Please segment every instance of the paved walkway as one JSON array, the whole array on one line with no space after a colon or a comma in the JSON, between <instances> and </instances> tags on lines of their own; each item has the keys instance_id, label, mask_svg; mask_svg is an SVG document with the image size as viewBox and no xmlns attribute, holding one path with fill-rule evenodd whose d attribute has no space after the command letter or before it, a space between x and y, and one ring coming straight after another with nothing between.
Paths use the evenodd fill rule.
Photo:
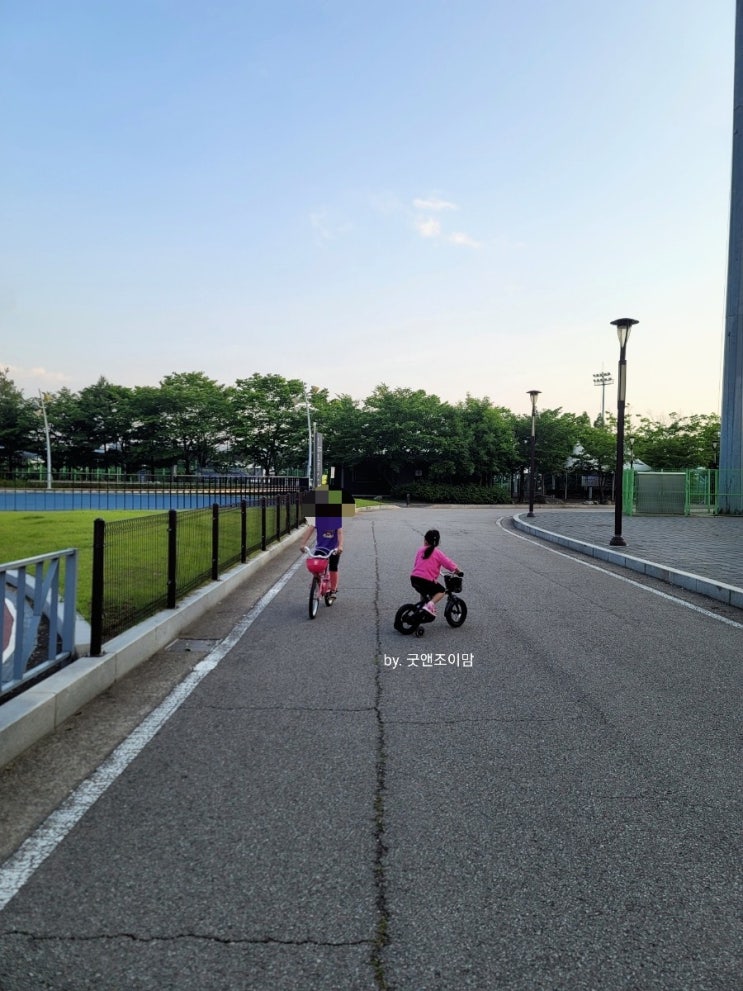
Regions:
<instances>
[{"instance_id":1,"label":"paved walkway","mask_svg":"<svg viewBox=\"0 0 743 991\"><path fill-rule=\"evenodd\" d=\"M743 609L743 517L711 516L669 517L624 517L622 530L627 545L623 548L609 546L614 533L614 508L577 508L543 509L536 507L534 518L528 520L526 511L516 515L516 526L551 541L711 597Z\"/></svg>"},{"instance_id":2,"label":"paved walkway","mask_svg":"<svg viewBox=\"0 0 743 991\"><path fill-rule=\"evenodd\" d=\"M397 512L360 514L349 523L338 604L308 620L308 578L295 543L275 557L276 577L262 594L243 586L194 621L126 686L74 719L43 749L75 785L40 828L40 778L56 789L59 777L36 749L0 777L0 837L17 829L10 808L32 818L34 832L0 877L0 988L4 991L614 991L730 991L741 988L741 936L738 921L741 801L739 765L740 629L550 553L553 545L514 537L509 522L523 507L425 507ZM437 619L420 641L398 635L391 620L409 594L408 569L422 532L441 528L446 548L463 564L469 616L461 630ZM138 685L145 668L159 673L170 657L185 674L164 699L160 681ZM109 731L122 706L136 725L114 750ZM612 515L587 513L608 543ZM579 514L567 509L554 518L577 526ZM91 771L82 775L81 751L90 757Z\"/></svg>"}]
</instances>

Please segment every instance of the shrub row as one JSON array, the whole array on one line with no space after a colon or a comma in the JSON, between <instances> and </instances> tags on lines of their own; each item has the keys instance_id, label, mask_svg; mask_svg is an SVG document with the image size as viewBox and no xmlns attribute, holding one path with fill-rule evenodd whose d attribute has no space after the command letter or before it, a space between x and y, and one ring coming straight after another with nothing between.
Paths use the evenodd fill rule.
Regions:
<instances>
[{"instance_id":1,"label":"shrub row","mask_svg":"<svg viewBox=\"0 0 743 991\"><path fill-rule=\"evenodd\" d=\"M397 485L392 491L393 498L404 499L409 496L412 501L460 504L500 504L512 502L510 490L507 486L494 486L490 487L471 484L450 484L434 482L413 482L406 485Z\"/></svg>"}]
</instances>

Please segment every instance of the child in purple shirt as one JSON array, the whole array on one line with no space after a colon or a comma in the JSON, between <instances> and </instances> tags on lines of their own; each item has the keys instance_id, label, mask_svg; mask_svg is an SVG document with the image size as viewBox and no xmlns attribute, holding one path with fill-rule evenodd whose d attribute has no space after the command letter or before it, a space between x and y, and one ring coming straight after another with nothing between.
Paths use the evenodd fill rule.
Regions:
<instances>
[{"instance_id":1,"label":"child in purple shirt","mask_svg":"<svg viewBox=\"0 0 743 991\"><path fill-rule=\"evenodd\" d=\"M315 517L314 524L310 524L300 545L300 551L304 553L313 533L316 533L316 542L315 551L321 550L329 555L330 593L335 596L338 592L338 569L343 548L343 538L342 517L335 518Z\"/></svg>"},{"instance_id":2,"label":"child in purple shirt","mask_svg":"<svg viewBox=\"0 0 743 991\"><path fill-rule=\"evenodd\" d=\"M424 536L424 545L417 552L413 569L410 578L413 588L423 596L430 595L431 599L423 608L428 612L436 616L436 603L445 596L446 590L438 581L442 568L454 572L461 572L459 566L445 555L438 547L440 540L440 534L438 530L430 529Z\"/></svg>"}]
</instances>

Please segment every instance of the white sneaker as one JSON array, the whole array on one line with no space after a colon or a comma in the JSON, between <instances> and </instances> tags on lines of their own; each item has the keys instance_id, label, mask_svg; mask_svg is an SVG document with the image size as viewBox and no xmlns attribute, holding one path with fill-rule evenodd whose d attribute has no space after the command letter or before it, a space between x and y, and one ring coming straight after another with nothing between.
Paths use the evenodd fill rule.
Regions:
<instances>
[{"instance_id":1,"label":"white sneaker","mask_svg":"<svg viewBox=\"0 0 743 991\"><path fill-rule=\"evenodd\" d=\"M435 617L436 615L436 606L431 600L424 605L423 609Z\"/></svg>"}]
</instances>

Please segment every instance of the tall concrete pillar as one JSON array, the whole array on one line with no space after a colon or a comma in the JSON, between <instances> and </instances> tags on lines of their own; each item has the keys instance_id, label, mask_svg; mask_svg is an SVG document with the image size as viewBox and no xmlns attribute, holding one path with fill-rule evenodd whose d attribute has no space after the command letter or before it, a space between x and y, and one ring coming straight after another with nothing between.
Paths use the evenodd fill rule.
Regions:
<instances>
[{"instance_id":1,"label":"tall concrete pillar","mask_svg":"<svg viewBox=\"0 0 743 991\"><path fill-rule=\"evenodd\" d=\"M734 92L733 135L729 247L725 328L720 450L719 506L722 512L743 513L743 0L736 0Z\"/></svg>"}]
</instances>

